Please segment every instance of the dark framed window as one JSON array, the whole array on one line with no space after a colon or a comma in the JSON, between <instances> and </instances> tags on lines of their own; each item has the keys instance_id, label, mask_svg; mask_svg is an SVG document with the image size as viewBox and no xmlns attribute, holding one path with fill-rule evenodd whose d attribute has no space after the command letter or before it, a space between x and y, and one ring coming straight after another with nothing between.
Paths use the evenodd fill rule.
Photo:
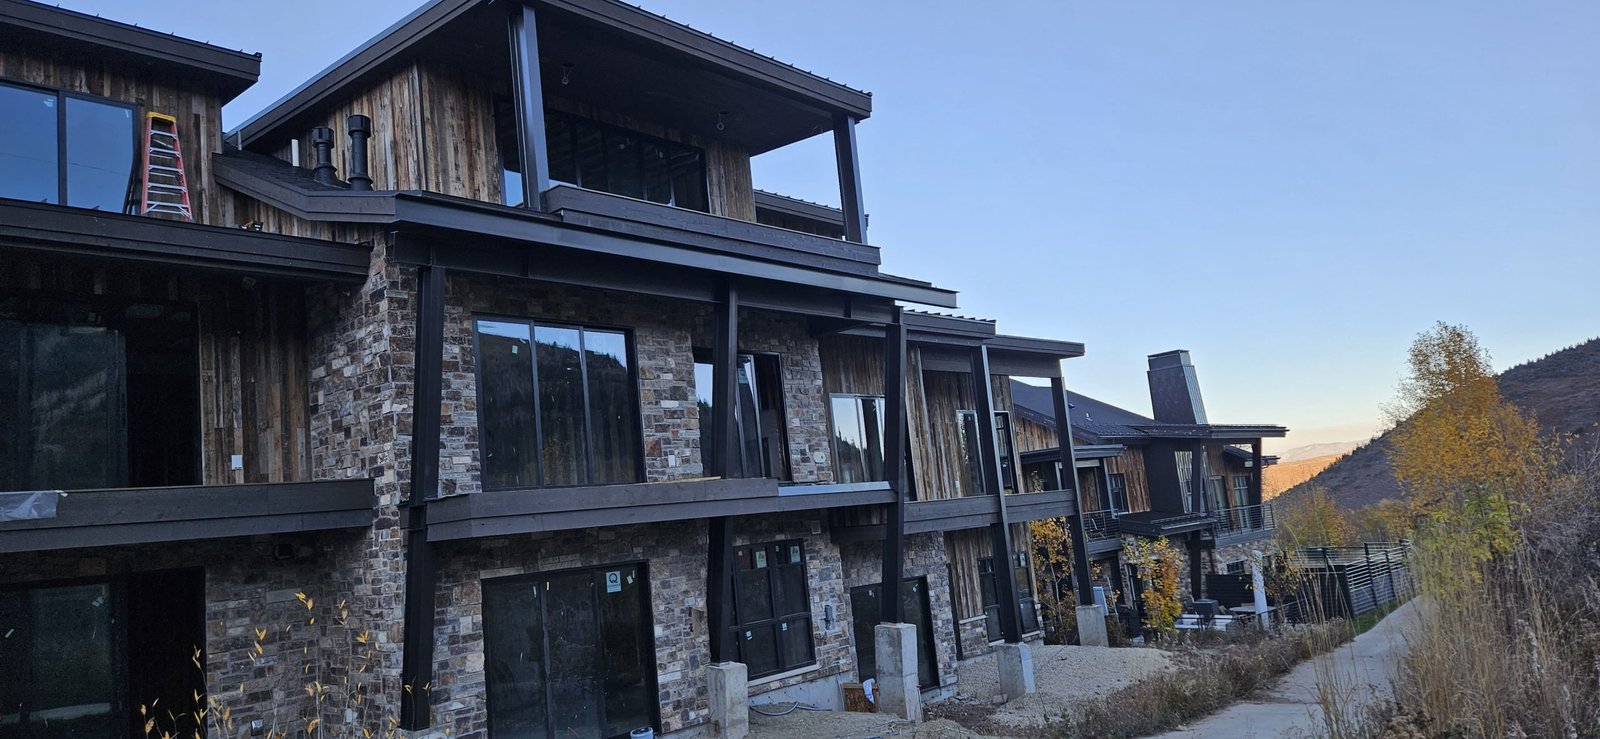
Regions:
<instances>
[{"instance_id":1,"label":"dark framed window","mask_svg":"<svg viewBox=\"0 0 1600 739\"><path fill-rule=\"evenodd\" d=\"M1015 553L1011 558L1014 568L1014 582L1016 586L1021 630L1024 634L1040 630L1040 625L1037 604L1033 593L1032 582L1025 555ZM978 559L979 588L985 612L987 637L992 642L1003 638L1000 624L998 588L995 576L995 559L991 556Z\"/></svg>"},{"instance_id":2,"label":"dark framed window","mask_svg":"<svg viewBox=\"0 0 1600 739\"><path fill-rule=\"evenodd\" d=\"M740 661L747 665L750 679L775 674L815 663L811 613L806 574L803 543L799 539L744 547L736 550L737 568L734 585L735 592L733 638L738 647Z\"/></svg>"},{"instance_id":3,"label":"dark framed window","mask_svg":"<svg viewBox=\"0 0 1600 739\"><path fill-rule=\"evenodd\" d=\"M495 737L625 737L638 727L659 725L655 653L648 578L643 564L633 563L591 569L491 579L483 582L483 623L489 730Z\"/></svg>"},{"instance_id":4,"label":"dark framed window","mask_svg":"<svg viewBox=\"0 0 1600 739\"><path fill-rule=\"evenodd\" d=\"M926 577L912 577L903 579L901 590L901 609L903 622L917 625L917 655L919 688L934 688L938 682L936 651ZM876 676L875 627L881 622L883 586L881 582L851 588L849 592L852 612L852 628L856 649L858 678L862 680Z\"/></svg>"},{"instance_id":5,"label":"dark framed window","mask_svg":"<svg viewBox=\"0 0 1600 739\"><path fill-rule=\"evenodd\" d=\"M1126 475L1122 473L1109 473L1107 477L1108 483L1108 494L1109 502L1113 510L1119 512L1129 512L1127 497Z\"/></svg>"},{"instance_id":6,"label":"dark framed window","mask_svg":"<svg viewBox=\"0 0 1600 739\"><path fill-rule=\"evenodd\" d=\"M729 476L788 478L788 453L782 387L780 356L773 354L740 354L736 366L736 385L735 430L739 440L739 456L732 461ZM696 350L695 393L699 411L702 460L705 470L717 469L720 448L716 441L716 431L712 413L714 409L713 387L714 371L709 351Z\"/></svg>"},{"instance_id":7,"label":"dark framed window","mask_svg":"<svg viewBox=\"0 0 1600 739\"><path fill-rule=\"evenodd\" d=\"M1227 507L1227 488L1224 476L1217 475L1207 477L1208 504L1212 511L1221 511Z\"/></svg>"},{"instance_id":8,"label":"dark framed window","mask_svg":"<svg viewBox=\"0 0 1600 739\"><path fill-rule=\"evenodd\" d=\"M627 483L642 480L641 430L630 338L625 331L517 320L483 319L476 320L478 403L485 489Z\"/></svg>"},{"instance_id":9,"label":"dark framed window","mask_svg":"<svg viewBox=\"0 0 1600 739\"><path fill-rule=\"evenodd\" d=\"M1232 507L1243 507L1249 505L1249 495L1250 479L1249 475L1234 475L1232 478Z\"/></svg>"},{"instance_id":10,"label":"dark framed window","mask_svg":"<svg viewBox=\"0 0 1600 739\"><path fill-rule=\"evenodd\" d=\"M199 569L141 572L98 580L0 587L0 689L0 739L53 737L94 739L149 735L138 706L192 704L196 690L204 691L204 676L192 659L204 664L204 573ZM193 735L202 730L190 715L157 710L153 715L155 734Z\"/></svg>"},{"instance_id":11,"label":"dark framed window","mask_svg":"<svg viewBox=\"0 0 1600 739\"><path fill-rule=\"evenodd\" d=\"M836 394L831 397L834 449L838 482L845 483L885 480L883 423L884 425L884 398L880 396Z\"/></svg>"},{"instance_id":12,"label":"dark framed window","mask_svg":"<svg viewBox=\"0 0 1600 739\"><path fill-rule=\"evenodd\" d=\"M136 173L137 106L63 91L0 83L0 197L118 212L128 209L130 188Z\"/></svg>"},{"instance_id":13,"label":"dark framed window","mask_svg":"<svg viewBox=\"0 0 1600 739\"><path fill-rule=\"evenodd\" d=\"M980 496L986 494L983 469L985 459L978 426L976 410L960 409L956 411L959 434L958 439L961 458L961 473L956 476L957 493L958 497Z\"/></svg>"},{"instance_id":14,"label":"dark framed window","mask_svg":"<svg viewBox=\"0 0 1600 739\"><path fill-rule=\"evenodd\" d=\"M32 293L0 297L0 490L72 490L195 484L200 478L199 375L197 325L192 305Z\"/></svg>"},{"instance_id":15,"label":"dark framed window","mask_svg":"<svg viewBox=\"0 0 1600 739\"><path fill-rule=\"evenodd\" d=\"M1008 494L1018 492L1016 476L1017 464L1010 413L1005 411L995 411L994 416L994 425L1000 463L1000 480L1003 491Z\"/></svg>"},{"instance_id":16,"label":"dark framed window","mask_svg":"<svg viewBox=\"0 0 1600 739\"><path fill-rule=\"evenodd\" d=\"M545 122L551 181L702 212L709 211L705 156L701 149L557 111L546 111ZM507 173L520 173L520 164L507 160ZM512 151L516 148L502 144L502 150ZM514 121L509 134L515 135ZM508 188L508 203L513 196ZM520 190L514 195L520 200Z\"/></svg>"},{"instance_id":17,"label":"dark framed window","mask_svg":"<svg viewBox=\"0 0 1600 739\"><path fill-rule=\"evenodd\" d=\"M1174 451L1177 478L1179 483L1180 494L1185 513L1194 513L1195 503L1193 492L1193 452L1186 450Z\"/></svg>"}]
</instances>

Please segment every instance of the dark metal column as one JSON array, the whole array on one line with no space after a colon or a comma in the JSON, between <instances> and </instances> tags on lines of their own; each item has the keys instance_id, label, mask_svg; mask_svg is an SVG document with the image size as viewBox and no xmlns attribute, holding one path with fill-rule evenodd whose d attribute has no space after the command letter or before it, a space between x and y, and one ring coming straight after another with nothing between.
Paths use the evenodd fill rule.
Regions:
<instances>
[{"instance_id":1,"label":"dark metal column","mask_svg":"<svg viewBox=\"0 0 1600 739\"><path fill-rule=\"evenodd\" d=\"M978 417L979 438L984 458L983 471L985 491L995 496L998 519L990 528L994 562L994 581L996 586L1002 637L1006 643L1021 643L1020 606L1015 579L1015 566L1005 496L1001 487L1001 463L994 416L992 383L986 346L980 345L971 351L971 369L975 411Z\"/></svg>"},{"instance_id":2,"label":"dark metal column","mask_svg":"<svg viewBox=\"0 0 1600 739\"><path fill-rule=\"evenodd\" d=\"M1259 438L1252 441L1251 473L1249 487L1250 500L1246 501L1246 505L1259 505L1263 503L1262 481L1263 477L1263 441Z\"/></svg>"},{"instance_id":3,"label":"dark metal column","mask_svg":"<svg viewBox=\"0 0 1600 739\"><path fill-rule=\"evenodd\" d=\"M1207 480L1206 447L1203 442L1193 447L1191 462L1191 480L1190 493L1192 510L1197 513L1208 512L1208 497L1206 493Z\"/></svg>"},{"instance_id":4,"label":"dark metal column","mask_svg":"<svg viewBox=\"0 0 1600 739\"><path fill-rule=\"evenodd\" d=\"M402 667L401 729L422 729L431 726L431 691L435 618L436 560L432 545L427 538L427 502L437 496L439 468L444 305L446 269L426 265L418 270L415 362L411 454L411 490L407 501L406 570Z\"/></svg>"},{"instance_id":5,"label":"dark metal column","mask_svg":"<svg viewBox=\"0 0 1600 739\"><path fill-rule=\"evenodd\" d=\"M713 417L710 421L717 453L717 463L705 474L727 478L739 474L732 462L740 450L736 421L738 338L738 293L736 285L725 283L719 287L719 299L714 311L714 333L712 399ZM731 636L734 555L728 516L710 518L708 530L707 613L711 658L713 663L736 661L737 652Z\"/></svg>"},{"instance_id":6,"label":"dark metal column","mask_svg":"<svg viewBox=\"0 0 1600 739\"><path fill-rule=\"evenodd\" d=\"M1087 552L1087 539L1080 496L1078 491L1070 415L1070 407L1063 378L1055 377L1051 379L1051 387L1062 468L1073 471L1067 476L1064 489L1071 491L1075 514L1068 517L1073 563L1073 578L1079 605L1089 605L1094 603L1089 560Z\"/></svg>"},{"instance_id":7,"label":"dark metal column","mask_svg":"<svg viewBox=\"0 0 1600 739\"><path fill-rule=\"evenodd\" d=\"M549 185L548 159L535 11L530 3L520 2L510 15L510 48L519 140L519 149L525 208L543 210L543 194Z\"/></svg>"},{"instance_id":8,"label":"dark metal column","mask_svg":"<svg viewBox=\"0 0 1600 739\"><path fill-rule=\"evenodd\" d=\"M845 113L834 113L834 141L841 194L841 208L844 216L845 240L857 243L865 243L866 218L864 213L858 151L855 130L856 120Z\"/></svg>"},{"instance_id":9,"label":"dark metal column","mask_svg":"<svg viewBox=\"0 0 1600 739\"><path fill-rule=\"evenodd\" d=\"M895 497L885 510L885 532L882 568L883 591L881 601L883 623L901 623L903 619L901 593L903 584L905 493L909 486L905 484L908 471L905 463L907 427L905 399L906 333L901 308L895 307L893 323L885 325L884 436L885 474Z\"/></svg>"}]
</instances>

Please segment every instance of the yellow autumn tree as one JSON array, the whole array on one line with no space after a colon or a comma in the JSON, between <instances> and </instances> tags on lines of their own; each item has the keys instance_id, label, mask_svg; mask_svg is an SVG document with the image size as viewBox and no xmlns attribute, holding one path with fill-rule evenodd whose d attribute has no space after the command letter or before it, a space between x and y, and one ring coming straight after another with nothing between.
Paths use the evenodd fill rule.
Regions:
<instances>
[{"instance_id":1,"label":"yellow autumn tree","mask_svg":"<svg viewBox=\"0 0 1600 739\"><path fill-rule=\"evenodd\" d=\"M1141 583L1141 602L1144 625L1152 631L1162 633L1171 632L1183 608L1180 586L1181 555L1167 537L1126 537L1124 541L1123 560L1135 568Z\"/></svg>"},{"instance_id":2,"label":"yellow autumn tree","mask_svg":"<svg viewBox=\"0 0 1600 739\"><path fill-rule=\"evenodd\" d=\"M1277 523L1278 534L1285 549L1298 549L1308 547L1329 547L1348 546L1355 543L1355 528L1326 488L1319 485L1309 489L1306 495L1279 509Z\"/></svg>"},{"instance_id":3,"label":"yellow autumn tree","mask_svg":"<svg viewBox=\"0 0 1600 739\"><path fill-rule=\"evenodd\" d=\"M1069 643L1074 640L1065 632L1069 629L1076 630L1075 611L1076 602L1071 584L1072 567L1071 536L1067 518L1052 518L1035 520L1028 523L1035 551L1034 566L1035 589L1042 613L1048 623L1056 624L1057 633L1052 635L1052 640L1062 643Z\"/></svg>"},{"instance_id":4,"label":"yellow autumn tree","mask_svg":"<svg viewBox=\"0 0 1600 739\"><path fill-rule=\"evenodd\" d=\"M1506 551L1515 538L1511 524L1515 506L1534 503L1527 496L1536 495L1546 466L1536 421L1502 398L1487 352L1468 328L1439 322L1430 330L1419 334L1408 352L1408 374L1388 415L1397 424L1392 432L1390 458L1397 478L1407 493L1414 517L1431 519L1463 533L1480 558Z\"/></svg>"}]
</instances>

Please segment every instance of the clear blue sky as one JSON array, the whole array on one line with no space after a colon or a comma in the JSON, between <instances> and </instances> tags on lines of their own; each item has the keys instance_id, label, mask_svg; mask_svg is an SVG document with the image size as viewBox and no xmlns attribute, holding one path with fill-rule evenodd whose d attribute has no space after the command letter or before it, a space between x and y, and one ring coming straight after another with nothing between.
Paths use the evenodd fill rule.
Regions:
<instances>
[{"instance_id":1,"label":"clear blue sky","mask_svg":"<svg viewBox=\"0 0 1600 739\"><path fill-rule=\"evenodd\" d=\"M999 319L1005 332L1085 341L1089 354L1066 365L1075 389L1145 412L1144 355L1173 348L1191 349L1214 422L1278 422L1296 429L1286 445L1365 438L1394 389L1410 338L1439 319L1470 325L1504 368L1600 333L1600 3L1584 1L1425 0L1306 3L1171 0L973 3L836 0L644 0L645 7L873 93L875 115L859 128L871 241L884 247L885 268L961 290L962 313ZM407 0L279 0L265 5L194 0L61 0L69 7L264 54L262 81L225 111L234 126L415 7ZM824 137L757 158L756 186L830 203L838 201L830 142Z\"/></svg>"}]
</instances>

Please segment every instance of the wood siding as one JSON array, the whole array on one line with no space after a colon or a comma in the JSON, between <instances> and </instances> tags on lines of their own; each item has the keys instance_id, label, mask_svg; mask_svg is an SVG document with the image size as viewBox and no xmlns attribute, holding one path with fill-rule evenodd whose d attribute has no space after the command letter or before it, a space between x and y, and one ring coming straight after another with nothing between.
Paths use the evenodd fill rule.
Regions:
<instances>
[{"instance_id":1,"label":"wood siding","mask_svg":"<svg viewBox=\"0 0 1600 739\"><path fill-rule=\"evenodd\" d=\"M1125 480L1129 512L1143 512L1151 509L1149 485L1144 463L1143 450L1138 447L1130 447L1121 454L1104 460L1108 474L1124 474Z\"/></svg>"},{"instance_id":2,"label":"wood siding","mask_svg":"<svg viewBox=\"0 0 1600 739\"><path fill-rule=\"evenodd\" d=\"M1058 448L1059 443L1055 427L1025 418L1018 415L1013 417L1013 424L1019 452L1025 452L1046 449Z\"/></svg>"},{"instance_id":3,"label":"wood siding","mask_svg":"<svg viewBox=\"0 0 1600 739\"><path fill-rule=\"evenodd\" d=\"M923 372L924 392L929 424L917 476L919 499L927 500L956 498L974 494L982 485L964 461L962 451L962 434L958 411L972 409L974 405L970 374L936 371Z\"/></svg>"},{"instance_id":4,"label":"wood siding","mask_svg":"<svg viewBox=\"0 0 1600 739\"><path fill-rule=\"evenodd\" d=\"M0 271L0 294L32 293L109 297L190 304L196 308L200 407L201 484L227 484L302 481L310 479L308 348L302 286L269 282L250 283L234 278L200 277L76 261L8 257L10 267ZM232 470L232 456L242 455L244 469Z\"/></svg>"},{"instance_id":5,"label":"wood siding","mask_svg":"<svg viewBox=\"0 0 1600 739\"><path fill-rule=\"evenodd\" d=\"M1080 510L1087 512L1103 510L1107 507L1104 496L1101 491L1101 471L1099 467L1077 468L1077 480L1079 487Z\"/></svg>"},{"instance_id":6,"label":"wood siding","mask_svg":"<svg viewBox=\"0 0 1600 739\"><path fill-rule=\"evenodd\" d=\"M981 558L994 556L993 538L988 527L950 532L946 534L946 548L951 571L951 599L957 621L984 615L978 564ZM1030 592L1034 591L1031 531L1024 524L1011 524L1011 544L1015 550L1029 554L1028 583L1018 583L1019 588L1025 587Z\"/></svg>"},{"instance_id":7,"label":"wood siding","mask_svg":"<svg viewBox=\"0 0 1600 739\"><path fill-rule=\"evenodd\" d=\"M140 106L135 118L135 131L142 141L144 133L144 112L156 112L176 117L193 215L197 222L226 225L222 220L223 197L213 184L211 154L221 152L222 130L220 98L211 93L177 84L170 78L156 79L135 69L77 57L58 56L45 52L0 47L0 80L25 83L102 97Z\"/></svg>"}]
</instances>

